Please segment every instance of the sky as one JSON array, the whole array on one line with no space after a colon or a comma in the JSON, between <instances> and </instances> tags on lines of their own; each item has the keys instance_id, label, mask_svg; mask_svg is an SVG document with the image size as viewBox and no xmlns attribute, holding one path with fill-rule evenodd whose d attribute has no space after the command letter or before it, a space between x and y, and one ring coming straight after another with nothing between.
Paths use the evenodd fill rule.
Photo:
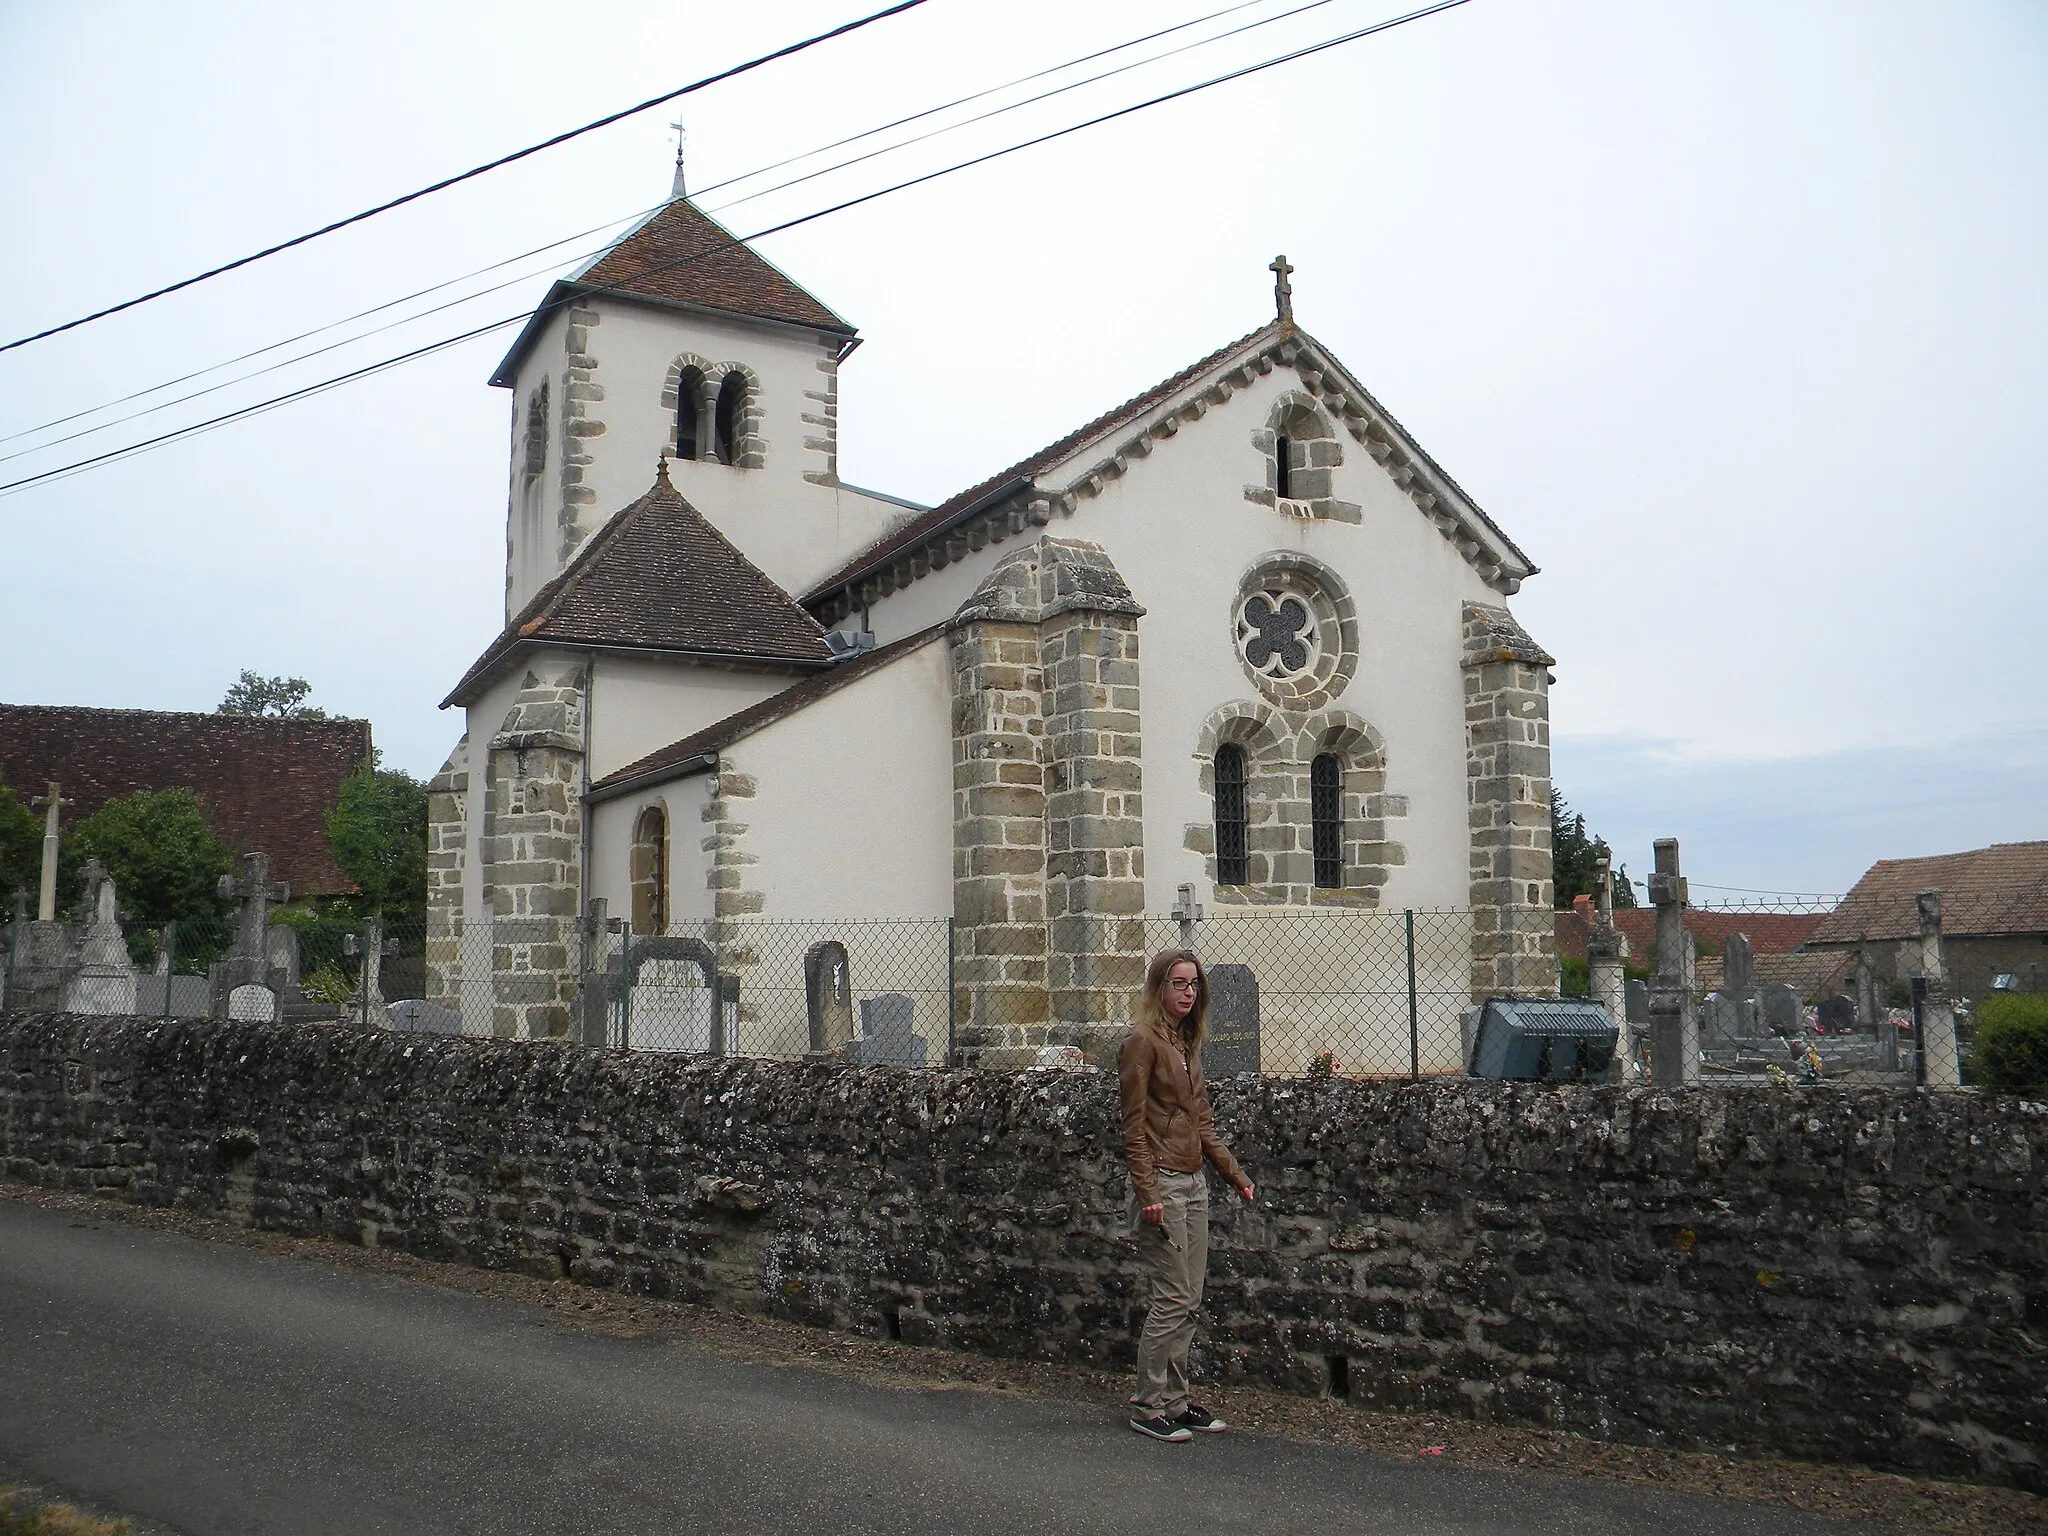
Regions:
<instances>
[{"instance_id":1,"label":"sky","mask_svg":"<svg viewBox=\"0 0 2048 1536\"><path fill-rule=\"evenodd\" d=\"M1299 321L1332 348L1542 568L1513 605L1552 653L1555 782L1637 873L1655 836L1679 836L1698 890L1843 891L1871 861L2048 835L2042 423L2048 411L2048 8L2023 0L1912 6L1875 0L1471 0L1468 5L767 236L759 246L865 335L841 377L841 472L850 482L936 503L1267 319L1273 254L1289 255ZM231 259L861 14L860 0L732 4L36 4L0 1L0 341ZM716 184L920 110L1222 8L1229 0L929 4L228 277L1 357L0 481L59 466L526 310L601 234L99 416L16 434L647 209L667 195L680 108L692 191L741 235L1399 12L1397 4L1342 0L730 207L730 199L1028 93L1023 88L723 191ZM511 337L504 332L92 472L0 495L0 700L209 710L242 669L305 676L328 709L369 718L388 764L431 775L461 730L437 701L500 626L509 397L483 383ZM1038 89L1290 10L1303 0L1256 0L1228 17L1037 83ZM335 349L68 443L50 440L337 341ZM366 337L368 327L508 279L511 286Z\"/></svg>"}]
</instances>

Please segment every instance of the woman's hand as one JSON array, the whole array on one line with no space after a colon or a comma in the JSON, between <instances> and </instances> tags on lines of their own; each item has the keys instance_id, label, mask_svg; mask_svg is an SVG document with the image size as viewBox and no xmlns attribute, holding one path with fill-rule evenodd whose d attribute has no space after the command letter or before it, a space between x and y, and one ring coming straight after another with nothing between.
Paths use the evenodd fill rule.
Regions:
<instances>
[{"instance_id":1,"label":"woman's hand","mask_svg":"<svg viewBox=\"0 0 2048 1536\"><path fill-rule=\"evenodd\" d=\"M1242 1198L1246 1203L1250 1203L1254 1200L1256 1192L1253 1183L1247 1182L1239 1186L1239 1192Z\"/></svg>"},{"instance_id":2,"label":"woman's hand","mask_svg":"<svg viewBox=\"0 0 2048 1536\"><path fill-rule=\"evenodd\" d=\"M1164 1225L1164 1204L1160 1203L1142 1207L1140 1211L1141 1221L1149 1224Z\"/></svg>"}]
</instances>

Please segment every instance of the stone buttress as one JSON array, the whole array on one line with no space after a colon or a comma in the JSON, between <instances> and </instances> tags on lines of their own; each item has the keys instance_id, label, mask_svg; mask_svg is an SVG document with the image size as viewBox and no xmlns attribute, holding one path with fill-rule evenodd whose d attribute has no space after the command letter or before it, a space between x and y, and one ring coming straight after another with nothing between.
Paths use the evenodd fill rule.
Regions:
<instances>
[{"instance_id":1,"label":"stone buttress","mask_svg":"<svg viewBox=\"0 0 2048 1536\"><path fill-rule=\"evenodd\" d=\"M1142 981L1145 954L1137 621L1144 612L1098 545L1043 536L1005 556L956 615L951 636L955 812L954 868L956 1041L962 1062L992 1067L1028 1065L1044 1044L1077 1044L1095 1060L1108 1059L1123 1034L1127 1001Z\"/></svg>"},{"instance_id":2,"label":"stone buttress","mask_svg":"<svg viewBox=\"0 0 2048 1536\"><path fill-rule=\"evenodd\" d=\"M1472 995L1475 1002L1494 995L1555 995L1557 990L1550 821L1550 751L1547 691L1553 659L1527 635L1505 607L1468 602L1463 609L1463 660L1466 719L1470 900L1473 913Z\"/></svg>"},{"instance_id":3,"label":"stone buttress","mask_svg":"<svg viewBox=\"0 0 2048 1536\"><path fill-rule=\"evenodd\" d=\"M463 886L467 862L468 738L465 733L428 787L427 903L425 945L425 1000L460 1010L463 981L462 948L464 931Z\"/></svg>"}]
</instances>

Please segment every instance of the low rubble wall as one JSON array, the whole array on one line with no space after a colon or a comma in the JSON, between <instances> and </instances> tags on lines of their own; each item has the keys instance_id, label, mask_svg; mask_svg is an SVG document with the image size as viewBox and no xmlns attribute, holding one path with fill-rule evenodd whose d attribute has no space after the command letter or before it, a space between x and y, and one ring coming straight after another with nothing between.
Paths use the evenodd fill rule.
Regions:
<instances>
[{"instance_id":1,"label":"low rubble wall","mask_svg":"<svg viewBox=\"0 0 2048 1536\"><path fill-rule=\"evenodd\" d=\"M1362 1406L1448 1410L1644 1443L1743 1449L2048 1488L2040 1450L2048 1407L2048 1106L1988 1095L1844 1089L1716 1090L1240 1079L1214 1087L1219 1126L1261 1189L1251 1210L1218 1187L1199 1372L1310 1393L1341 1389ZM1107 1074L926 1071L601 1052L571 1046L363 1033L333 1027L41 1016L0 1019L0 1170L10 1179L224 1216L257 1226L980 1351L1128 1367L1145 1281L1126 1236L1114 1079Z\"/></svg>"}]
</instances>

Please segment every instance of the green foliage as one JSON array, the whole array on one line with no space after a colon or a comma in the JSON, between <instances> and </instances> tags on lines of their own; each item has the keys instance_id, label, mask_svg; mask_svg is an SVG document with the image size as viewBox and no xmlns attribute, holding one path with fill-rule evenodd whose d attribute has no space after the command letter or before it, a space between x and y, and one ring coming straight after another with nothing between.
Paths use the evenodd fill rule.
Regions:
<instances>
[{"instance_id":1,"label":"green foliage","mask_svg":"<svg viewBox=\"0 0 2048 1536\"><path fill-rule=\"evenodd\" d=\"M1601 859L1611 860L1611 851L1605 841L1588 832L1583 814L1573 813L1559 790L1551 789L1550 802L1555 906L1561 910L1570 908L1576 895L1597 895L1597 864ZM1637 903L1624 866L1615 868L1612 886L1614 907L1633 908Z\"/></svg>"},{"instance_id":2,"label":"green foliage","mask_svg":"<svg viewBox=\"0 0 2048 1536\"><path fill-rule=\"evenodd\" d=\"M402 771L381 769L375 754L344 782L337 804L326 815L327 831L339 864L362 891L360 904L364 914L424 910L426 898L426 865L428 798L426 783Z\"/></svg>"},{"instance_id":3,"label":"green foliage","mask_svg":"<svg viewBox=\"0 0 2048 1536\"><path fill-rule=\"evenodd\" d=\"M17 892L24 892L32 908L39 892L42 825L35 813L10 789L0 784L0 921L11 915Z\"/></svg>"},{"instance_id":4,"label":"green foliage","mask_svg":"<svg viewBox=\"0 0 2048 1536\"><path fill-rule=\"evenodd\" d=\"M2023 1091L2048 1089L2048 995L1997 993L1985 999L1977 1008L1970 1066L1972 1080L1987 1086Z\"/></svg>"},{"instance_id":5,"label":"green foliage","mask_svg":"<svg viewBox=\"0 0 2048 1536\"><path fill-rule=\"evenodd\" d=\"M139 965L154 965L158 946L156 930L170 920L179 923L177 971L187 974L200 973L227 948L232 936L231 905L217 896L218 879L234 869L233 853L207 827L191 790L142 790L109 802L75 828L64 845L60 879L61 890L77 893L83 861L96 856L114 880L122 913L131 920L129 951Z\"/></svg>"},{"instance_id":6,"label":"green foliage","mask_svg":"<svg viewBox=\"0 0 2048 1536\"><path fill-rule=\"evenodd\" d=\"M310 684L302 678L262 677L244 668L237 683L230 687L217 709L217 714L276 718L327 719L326 711L308 706L304 702L310 692Z\"/></svg>"},{"instance_id":7,"label":"green foliage","mask_svg":"<svg viewBox=\"0 0 2048 1536\"><path fill-rule=\"evenodd\" d=\"M1912 992L1910 980L1901 978L1888 983L1885 994L1885 1003L1887 1007L1903 1008L1910 1007L1912 1003Z\"/></svg>"},{"instance_id":8,"label":"green foliage","mask_svg":"<svg viewBox=\"0 0 2048 1536\"><path fill-rule=\"evenodd\" d=\"M355 997L356 983L348 978L336 965L328 964L309 974L302 974L302 993L315 1001L338 1005L349 1003Z\"/></svg>"},{"instance_id":9,"label":"green foliage","mask_svg":"<svg viewBox=\"0 0 2048 1536\"><path fill-rule=\"evenodd\" d=\"M1587 959L1561 955L1559 961L1561 976L1560 993L1568 997L1590 997L1590 967Z\"/></svg>"}]
</instances>

